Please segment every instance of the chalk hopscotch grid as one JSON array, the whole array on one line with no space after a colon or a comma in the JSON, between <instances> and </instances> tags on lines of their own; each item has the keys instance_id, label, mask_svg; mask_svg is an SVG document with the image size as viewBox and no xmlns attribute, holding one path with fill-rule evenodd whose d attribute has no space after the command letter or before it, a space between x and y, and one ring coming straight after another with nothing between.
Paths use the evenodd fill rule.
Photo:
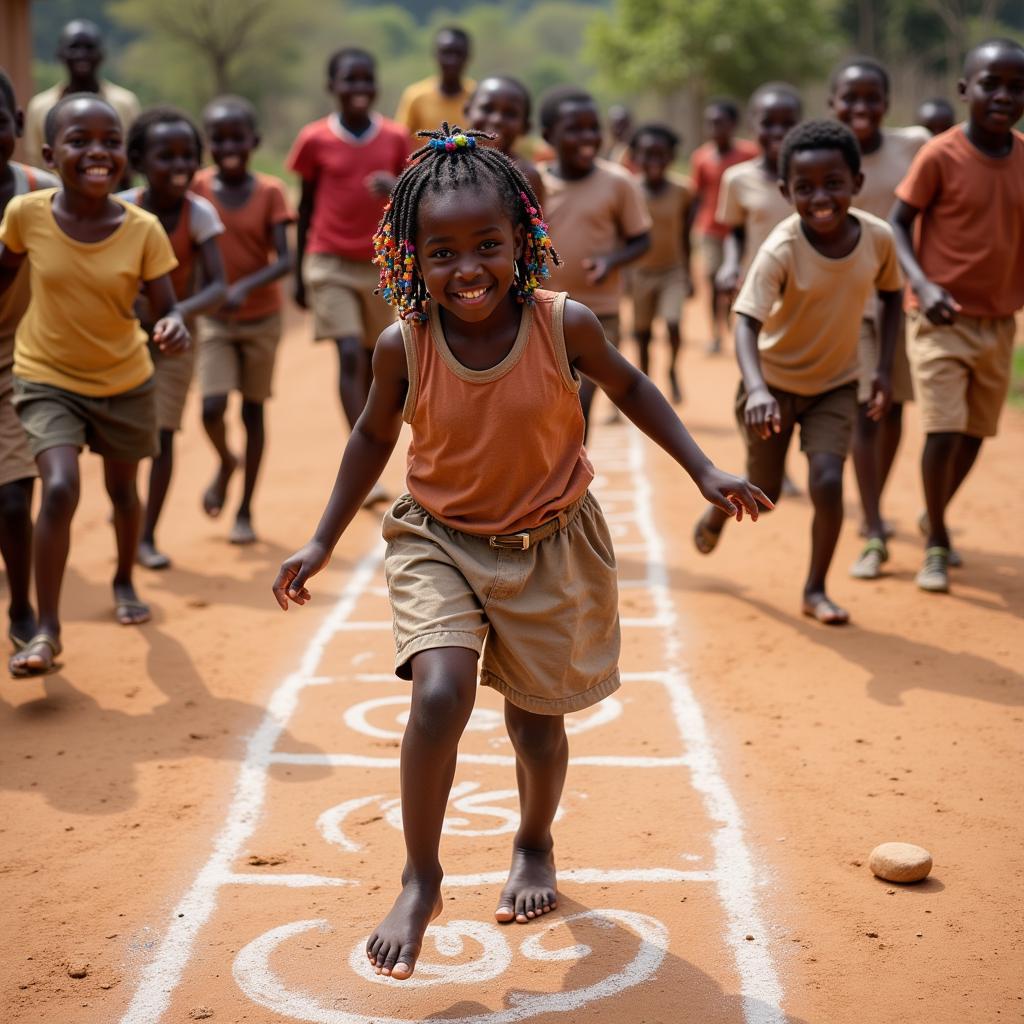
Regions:
<instances>
[{"instance_id":1,"label":"chalk hopscotch grid","mask_svg":"<svg viewBox=\"0 0 1024 1024\"><path fill-rule=\"evenodd\" d=\"M782 990L769 953L756 893L757 879L754 862L744 838L742 815L720 770L700 707L681 668L682 644L664 562L664 544L653 519L653 488L645 473L644 443L639 432L632 428L626 458L596 459L604 472L630 472L632 490L603 491L604 500L633 502L632 513L614 513L607 518L615 524L634 524L642 541L615 545L617 551L646 555L646 579L628 581L624 589L648 589L656 609L654 616L622 618L623 628L657 628L664 632L665 665L673 666L661 672L623 673L624 682L657 682L665 687L685 751L680 757L577 757L570 764L654 768L685 766L710 818L719 825L712 837L716 863L710 872L649 868L618 870L574 869L559 871L559 878L581 884L620 882L714 882L727 919L727 941L735 956L746 1024L786 1024L781 1008ZM353 620L351 616L363 595L381 595L381 587L373 582L384 550L380 543L360 560L336 604L307 645L297 670L286 677L271 695L263 720L249 740L223 827L214 841L212 854L172 913L171 922L152 960L143 968L136 992L119 1024L156 1024L163 1016L191 958L196 937L215 912L219 890L226 885L280 886L290 888L354 886L355 880L326 876L293 874L263 875L234 872L231 868L257 826L263 813L269 766L279 763L394 768L399 758L376 758L342 754L299 755L274 749L295 711L303 689L354 677L318 675L326 646L340 632L390 628L390 622ZM503 883L505 872L445 876L446 887ZM460 763L515 764L511 756L459 754ZM392 677L364 673L353 676L368 681ZM760 942L745 941L748 933L755 933Z\"/></svg>"}]
</instances>

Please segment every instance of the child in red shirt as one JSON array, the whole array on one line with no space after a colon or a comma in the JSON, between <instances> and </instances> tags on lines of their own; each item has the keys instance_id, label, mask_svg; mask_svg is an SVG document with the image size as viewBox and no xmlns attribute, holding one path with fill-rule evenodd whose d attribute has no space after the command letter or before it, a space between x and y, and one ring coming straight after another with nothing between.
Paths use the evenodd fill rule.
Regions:
<instances>
[{"instance_id":1,"label":"child in red shirt","mask_svg":"<svg viewBox=\"0 0 1024 1024\"><path fill-rule=\"evenodd\" d=\"M213 204L226 228L220 244L228 286L225 303L199 323L201 342L199 358L204 427L221 461L216 476L204 493L202 503L206 513L216 519L224 504L228 482L239 461L228 448L224 420L230 391L240 391L242 398L241 417L247 433L243 495L228 539L235 544L251 544L257 539L252 525L251 504L265 443L263 404L270 396L277 347L281 336L281 293L276 281L292 270L293 261L285 229L294 218L286 197L284 182L273 176L248 171L249 158L260 140L255 111L249 102L239 97L227 96L215 100L204 110L204 125L215 165L197 173L192 189Z\"/></svg>"},{"instance_id":2,"label":"child in red shirt","mask_svg":"<svg viewBox=\"0 0 1024 1024\"><path fill-rule=\"evenodd\" d=\"M295 298L305 309L307 289L314 315L316 339L333 339L339 350L341 403L351 428L365 405L370 383L370 356L379 333L393 321L391 310L374 293L380 277L372 262L372 240L391 188L408 155L411 141L405 128L370 109L377 95L375 58L361 49L345 48L332 55L327 65L327 88L337 101L338 111L301 129L287 162L303 181L299 208Z\"/></svg>"}]
</instances>

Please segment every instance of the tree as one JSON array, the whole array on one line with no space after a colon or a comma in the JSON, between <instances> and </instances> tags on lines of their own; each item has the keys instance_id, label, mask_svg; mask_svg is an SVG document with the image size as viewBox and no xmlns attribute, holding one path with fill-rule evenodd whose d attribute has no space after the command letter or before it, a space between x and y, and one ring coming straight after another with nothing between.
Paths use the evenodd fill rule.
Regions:
<instances>
[{"instance_id":1,"label":"tree","mask_svg":"<svg viewBox=\"0 0 1024 1024\"><path fill-rule=\"evenodd\" d=\"M714 92L745 96L764 80L783 79L797 84L821 73L834 57L839 40L830 0L616 0L611 15L595 18L589 43L605 76L618 87L638 92L652 90L666 96L685 88L697 100Z\"/></svg>"}]
</instances>

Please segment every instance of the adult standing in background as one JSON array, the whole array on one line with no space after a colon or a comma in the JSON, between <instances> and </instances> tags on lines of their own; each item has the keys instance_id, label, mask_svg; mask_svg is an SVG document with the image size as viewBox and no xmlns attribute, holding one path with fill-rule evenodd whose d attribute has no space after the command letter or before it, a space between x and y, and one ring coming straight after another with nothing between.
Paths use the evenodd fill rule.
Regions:
<instances>
[{"instance_id":1,"label":"adult standing in background","mask_svg":"<svg viewBox=\"0 0 1024 1024\"><path fill-rule=\"evenodd\" d=\"M99 70L105 56L102 34L98 26L90 20L75 19L65 25L60 35L56 55L67 67L68 79L66 83L59 83L33 97L28 104L25 118L24 143L26 160L36 166L45 167L42 151L45 118L48 112L63 96L79 92L96 93L112 106L119 116L125 134L140 111L139 99L132 92L100 77Z\"/></svg>"},{"instance_id":2,"label":"adult standing in background","mask_svg":"<svg viewBox=\"0 0 1024 1024\"><path fill-rule=\"evenodd\" d=\"M414 140L419 130L436 130L443 121L463 127L465 106L476 85L475 81L463 76L470 57L471 43L468 33L459 27L450 26L439 29L435 37L434 54L440 73L410 85L403 91L394 120L406 127Z\"/></svg>"}]
</instances>

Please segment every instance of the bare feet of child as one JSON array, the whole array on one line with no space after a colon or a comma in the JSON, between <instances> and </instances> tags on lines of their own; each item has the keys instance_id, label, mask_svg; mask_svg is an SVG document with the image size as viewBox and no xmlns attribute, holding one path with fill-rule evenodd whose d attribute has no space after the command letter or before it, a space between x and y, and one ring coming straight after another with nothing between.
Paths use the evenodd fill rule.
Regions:
<instances>
[{"instance_id":1,"label":"bare feet of child","mask_svg":"<svg viewBox=\"0 0 1024 1024\"><path fill-rule=\"evenodd\" d=\"M439 883L423 882L411 879L405 883L390 912L368 940L366 948L367 956L376 974L388 976L400 981L409 978L413 972L422 947L423 937L427 927L443 910Z\"/></svg>"},{"instance_id":2,"label":"bare feet of child","mask_svg":"<svg viewBox=\"0 0 1024 1024\"><path fill-rule=\"evenodd\" d=\"M804 615L814 618L819 622L826 625L844 625L848 623L850 617L847 611L833 602L823 591L819 593L805 593L803 600L802 611Z\"/></svg>"},{"instance_id":3,"label":"bare feet of child","mask_svg":"<svg viewBox=\"0 0 1024 1024\"><path fill-rule=\"evenodd\" d=\"M114 581L113 590L115 602L115 616L118 622L123 625L140 625L149 621L151 617L151 608L139 598L131 582L122 582Z\"/></svg>"},{"instance_id":4,"label":"bare feet of child","mask_svg":"<svg viewBox=\"0 0 1024 1024\"><path fill-rule=\"evenodd\" d=\"M210 518L217 518L222 511L226 497L226 493L229 481L238 464L238 459L232 456L229 462L222 462L212 482L204 492L202 498L203 509Z\"/></svg>"},{"instance_id":5,"label":"bare feet of child","mask_svg":"<svg viewBox=\"0 0 1024 1024\"><path fill-rule=\"evenodd\" d=\"M496 920L502 923L512 922L526 923L530 920L548 913L557 907L556 872L552 850L531 850L515 845L508 881L502 892L495 914Z\"/></svg>"}]
</instances>

